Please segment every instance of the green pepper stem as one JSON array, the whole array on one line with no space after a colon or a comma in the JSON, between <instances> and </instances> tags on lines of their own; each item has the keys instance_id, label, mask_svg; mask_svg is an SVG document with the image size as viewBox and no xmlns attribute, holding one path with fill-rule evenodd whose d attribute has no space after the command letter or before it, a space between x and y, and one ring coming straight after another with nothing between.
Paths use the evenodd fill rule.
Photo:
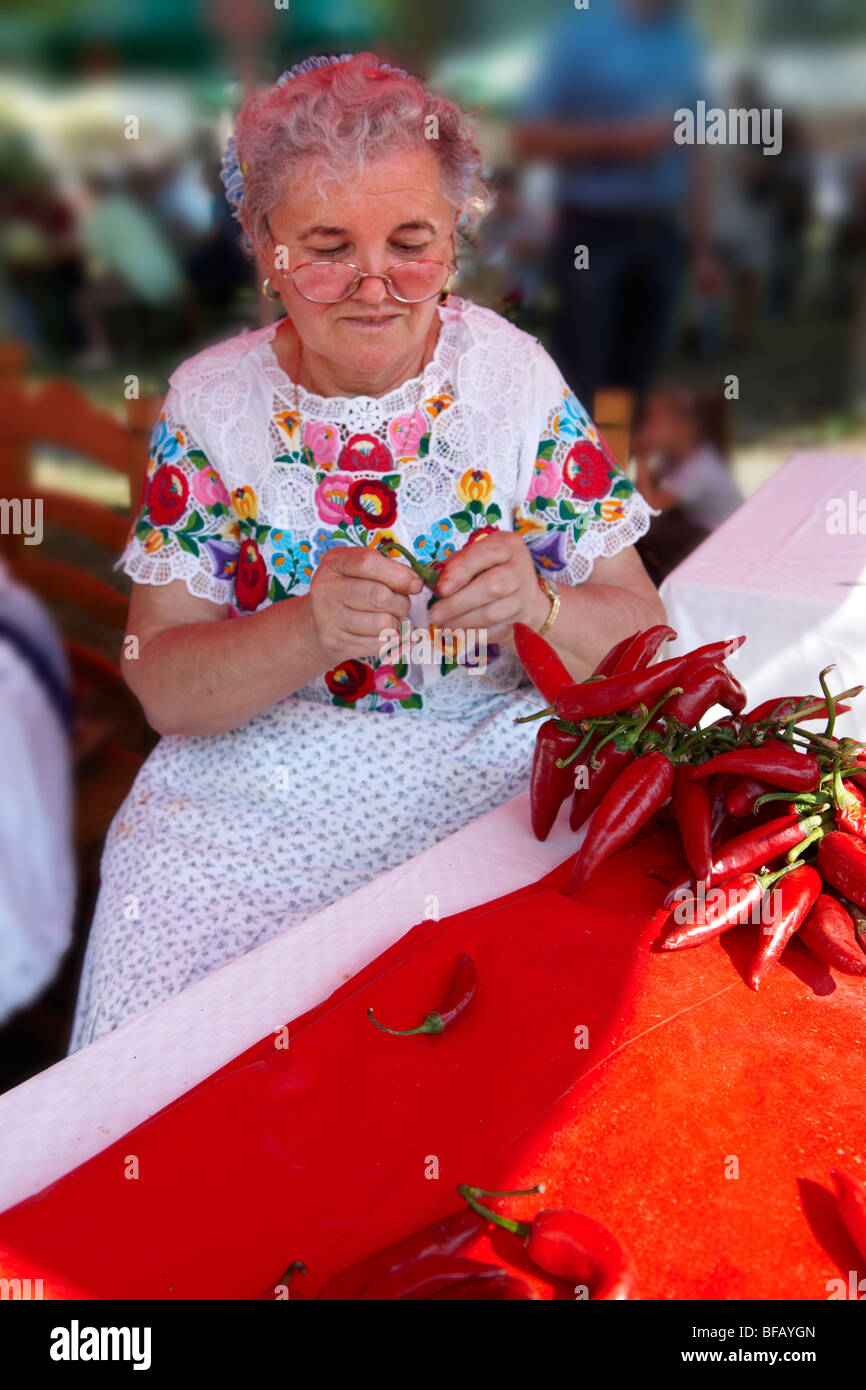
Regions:
<instances>
[{"instance_id":1,"label":"green pepper stem","mask_svg":"<svg viewBox=\"0 0 866 1390\"><path fill-rule=\"evenodd\" d=\"M549 706L530 715L520 716L516 717L514 722L520 724L528 722L532 722L539 719L553 717L557 715L557 711L555 706Z\"/></svg>"},{"instance_id":2,"label":"green pepper stem","mask_svg":"<svg viewBox=\"0 0 866 1390\"><path fill-rule=\"evenodd\" d=\"M423 580L428 587L435 588L439 576L432 566L428 566L418 560L414 555L398 542L391 540L381 540L376 548L383 551L388 550L395 550L405 558L418 576Z\"/></svg>"},{"instance_id":3,"label":"green pepper stem","mask_svg":"<svg viewBox=\"0 0 866 1390\"><path fill-rule=\"evenodd\" d=\"M476 1212L508 1231L525 1239L529 1237L531 1230L531 1223L515 1221L487 1208L477 1199L481 1196L503 1196L536 1194L542 1190L541 1185L528 1189L511 1192L495 1193L465 1185L458 1185L458 1193Z\"/></svg>"},{"instance_id":4,"label":"green pepper stem","mask_svg":"<svg viewBox=\"0 0 866 1390\"><path fill-rule=\"evenodd\" d=\"M372 1023L383 1032L397 1036L410 1036L420 1034L436 1035L444 1032L444 1026L441 1016L437 1011L433 1011L427 1015L422 1024L415 1028L406 1030L395 1030L382 1024L374 1017L372 1007L367 1009L367 1016Z\"/></svg>"},{"instance_id":5,"label":"green pepper stem","mask_svg":"<svg viewBox=\"0 0 866 1390\"><path fill-rule=\"evenodd\" d=\"M819 674L819 680L828 706L828 717L823 736L828 739L832 737L836 721L835 699L830 691L826 678L828 673L836 667L832 665L823 669Z\"/></svg>"}]
</instances>

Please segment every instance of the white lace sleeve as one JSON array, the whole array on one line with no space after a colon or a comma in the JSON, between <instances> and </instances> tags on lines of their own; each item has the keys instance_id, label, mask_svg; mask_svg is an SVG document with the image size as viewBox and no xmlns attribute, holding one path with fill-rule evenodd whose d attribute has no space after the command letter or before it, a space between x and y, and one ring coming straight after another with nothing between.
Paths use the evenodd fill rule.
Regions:
<instances>
[{"instance_id":1,"label":"white lace sleeve","mask_svg":"<svg viewBox=\"0 0 866 1390\"><path fill-rule=\"evenodd\" d=\"M184 416L181 393L171 385L152 435L147 469L139 509L126 548L118 564L137 583L162 585L183 578L190 593L218 604L232 603L240 540L232 500L220 474L197 443Z\"/></svg>"},{"instance_id":2,"label":"white lace sleeve","mask_svg":"<svg viewBox=\"0 0 866 1390\"><path fill-rule=\"evenodd\" d=\"M653 513L613 456L580 401L568 387L551 357L539 346L535 362L536 402L518 494L522 499L514 507L514 529L525 537L538 570L565 584L577 584L587 580L597 556L612 556L647 533Z\"/></svg>"}]
</instances>

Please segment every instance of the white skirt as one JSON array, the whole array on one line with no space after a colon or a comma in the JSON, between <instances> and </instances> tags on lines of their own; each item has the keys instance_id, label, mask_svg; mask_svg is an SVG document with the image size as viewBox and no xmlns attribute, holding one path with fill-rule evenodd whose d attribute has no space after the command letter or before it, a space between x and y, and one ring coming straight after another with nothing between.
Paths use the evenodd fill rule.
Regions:
<instances>
[{"instance_id":1,"label":"white skirt","mask_svg":"<svg viewBox=\"0 0 866 1390\"><path fill-rule=\"evenodd\" d=\"M514 724L515 716L528 710L511 696L492 692L471 711L447 716L359 711L291 696L234 732L208 737L165 737L149 756L108 831L102 862L102 882L84 962L69 1051L73 1052L412 857L526 789L538 724ZM422 920L425 906L421 902L406 921Z\"/></svg>"}]
</instances>

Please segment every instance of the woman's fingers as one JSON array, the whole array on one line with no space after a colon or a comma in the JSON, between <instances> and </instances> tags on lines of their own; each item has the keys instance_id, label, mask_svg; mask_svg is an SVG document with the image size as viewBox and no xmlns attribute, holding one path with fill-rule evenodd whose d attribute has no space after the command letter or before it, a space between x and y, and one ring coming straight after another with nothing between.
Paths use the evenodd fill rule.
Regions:
<instances>
[{"instance_id":1,"label":"woman's fingers","mask_svg":"<svg viewBox=\"0 0 866 1390\"><path fill-rule=\"evenodd\" d=\"M408 595L420 592L423 587L420 577L406 564L385 555L377 549L370 547L348 545L334 547L326 553L325 560L333 555L335 559L331 563L340 574L354 580L361 579L382 584L395 593Z\"/></svg>"},{"instance_id":2,"label":"woman's fingers","mask_svg":"<svg viewBox=\"0 0 866 1390\"><path fill-rule=\"evenodd\" d=\"M490 623L506 623L514 620L520 611L520 599L522 592L522 577L515 565L501 564L484 571L449 598L441 598L430 611L430 620L438 625L447 626L478 627Z\"/></svg>"}]
</instances>

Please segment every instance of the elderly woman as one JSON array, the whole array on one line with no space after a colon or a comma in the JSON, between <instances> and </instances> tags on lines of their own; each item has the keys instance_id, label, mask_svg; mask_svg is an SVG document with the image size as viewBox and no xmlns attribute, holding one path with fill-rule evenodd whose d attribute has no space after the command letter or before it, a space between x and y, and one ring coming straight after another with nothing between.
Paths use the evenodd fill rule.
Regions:
<instances>
[{"instance_id":1,"label":"elderly woman","mask_svg":"<svg viewBox=\"0 0 866 1390\"><path fill-rule=\"evenodd\" d=\"M365 54L309 59L243 105L223 176L270 297L283 300L285 318L202 351L175 370L154 437L140 510L122 564L134 581L124 674L161 738L106 837L101 890L85 962L71 1045L73 1051L423 850L526 788L536 727L513 723L534 696L513 651L513 626L518 620L545 634L578 679L616 639L663 618L662 605L632 545L649 527L648 508L612 457L542 345L492 312L446 292L455 268L455 239L485 208L480 154L466 116L404 72ZM437 626L486 636L486 665L451 659L413 642L434 616ZM390 542L429 565L443 563L433 614L430 590ZM406 622L413 639L398 652L383 639ZM408 902L407 927L422 914Z\"/></svg>"}]
</instances>

